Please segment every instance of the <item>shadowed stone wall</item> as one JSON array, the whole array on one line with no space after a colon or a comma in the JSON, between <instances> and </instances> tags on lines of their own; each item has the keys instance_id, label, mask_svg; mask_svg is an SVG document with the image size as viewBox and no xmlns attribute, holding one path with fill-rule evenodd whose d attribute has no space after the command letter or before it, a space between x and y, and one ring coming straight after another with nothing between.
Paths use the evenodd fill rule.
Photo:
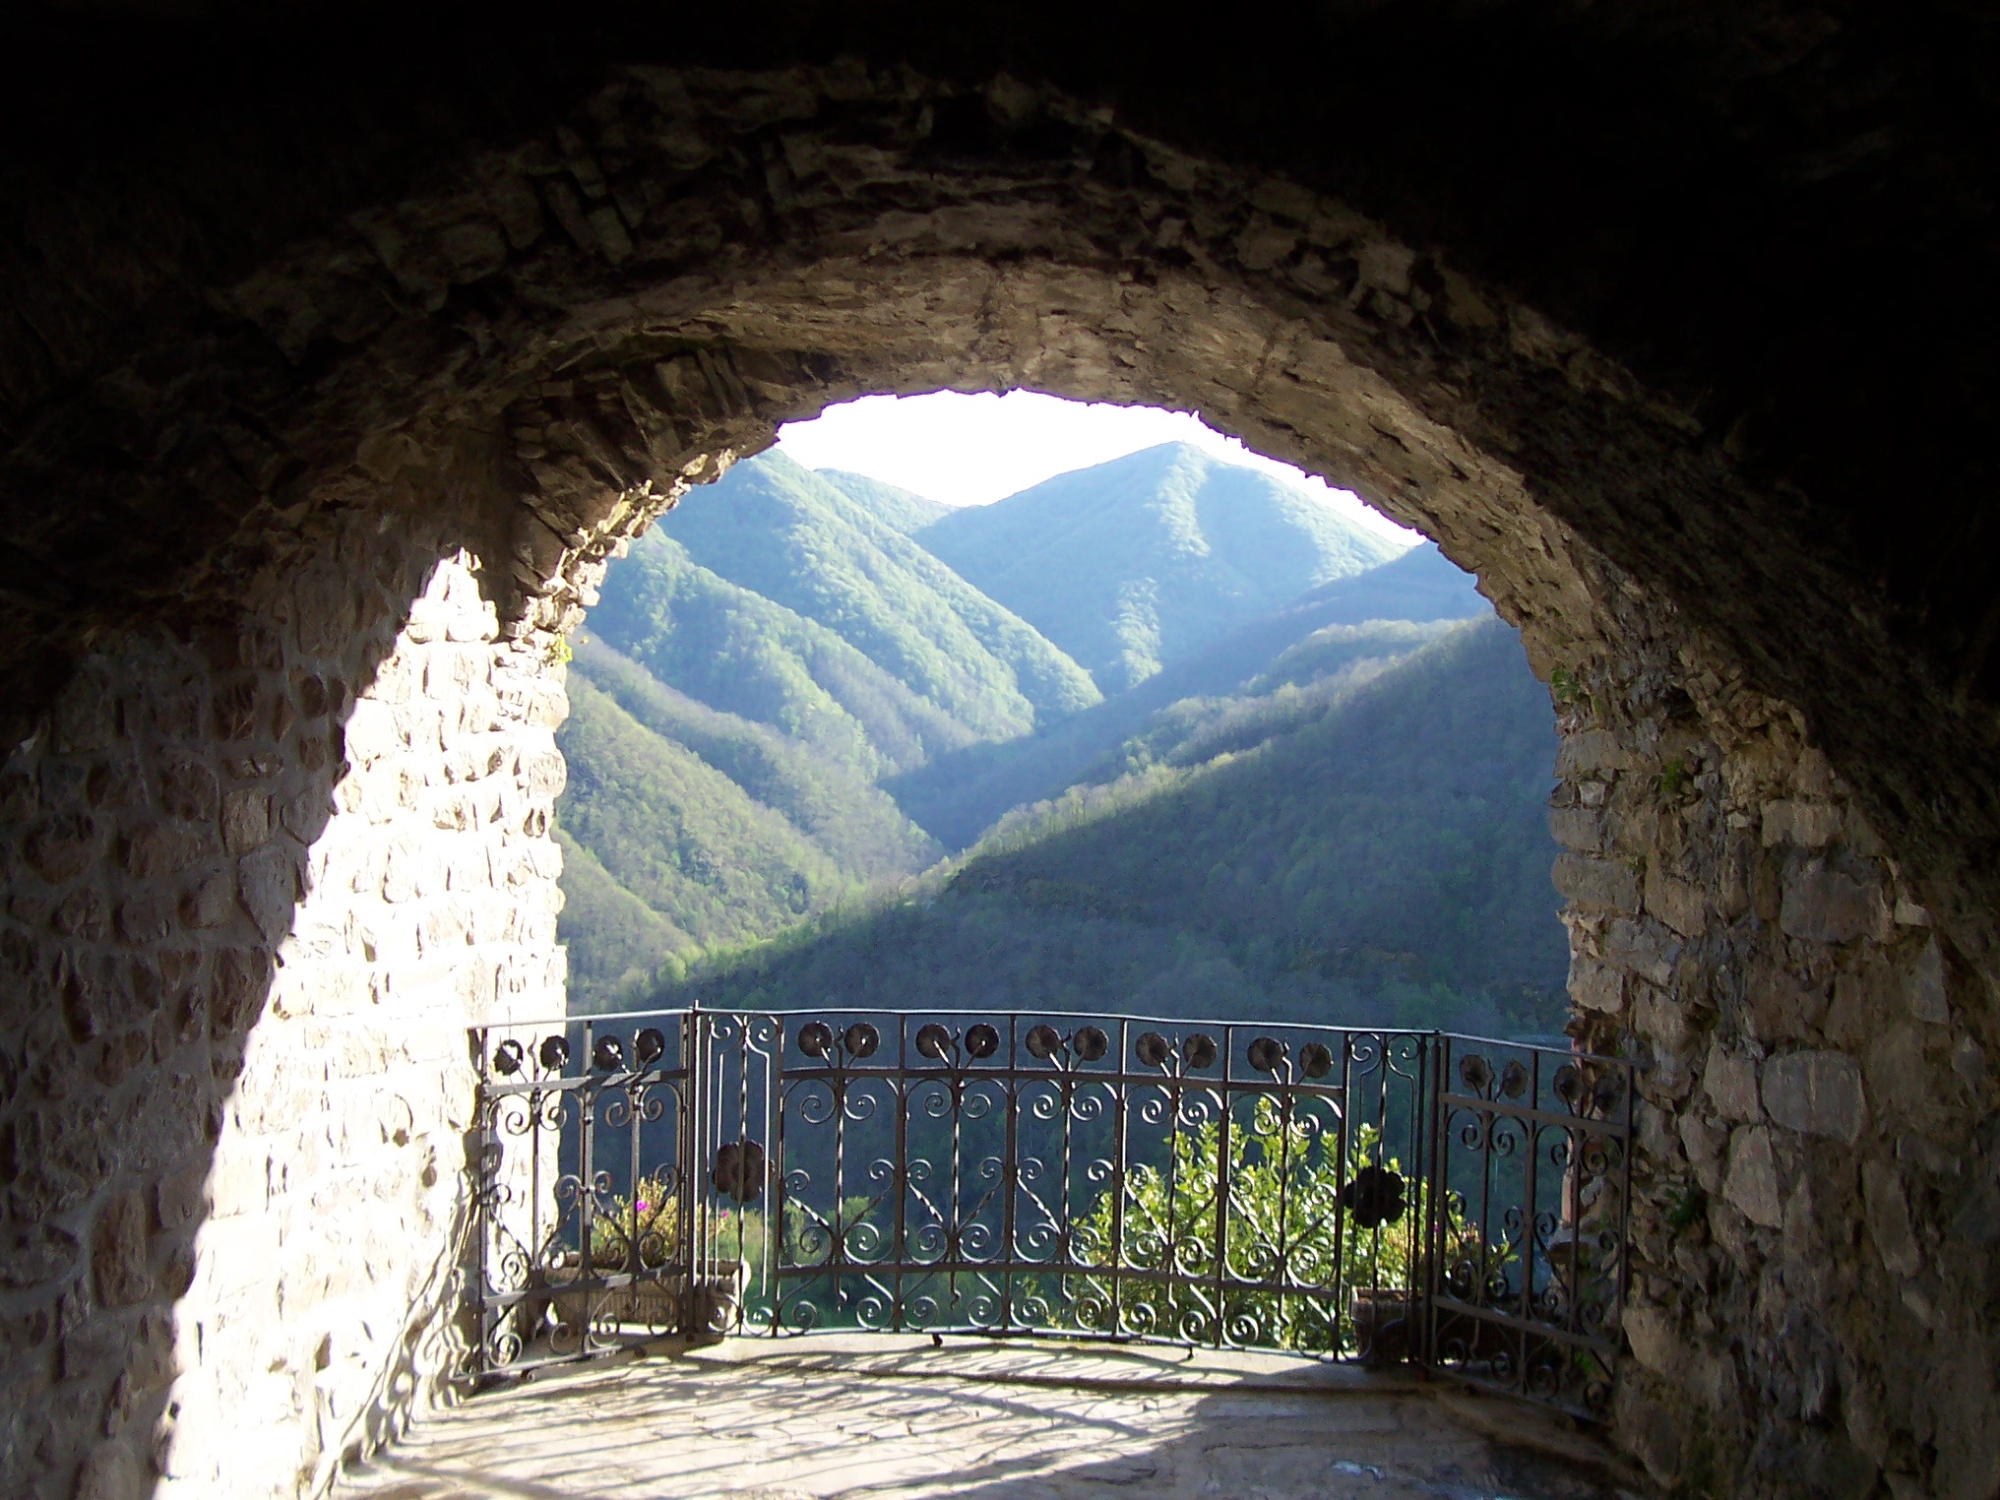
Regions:
<instances>
[{"instance_id":1,"label":"shadowed stone wall","mask_svg":"<svg viewBox=\"0 0 2000 1500\"><path fill-rule=\"evenodd\" d=\"M147 1494L288 1495L321 1488L340 1454L380 1442L446 1369L473 1085L464 1027L483 1018L561 1013L558 853L546 830L564 772L551 735L566 704L541 642L505 640L466 560L369 520L321 532L305 562L249 581L242 620L188 640L136 637L94 649L46 722L0 773L8 815L1 945L8 999L0 1015L0 1173L8 1212L0 1269L5 1493L116 1500Z\"/></svg>"},{"instance_id":2,"label":"shadowed stone wall","mask_svg":"<svg viewBox=\"0 0 2000 1500\"><path fill-rule=\"evenodd\" d=\"M1745 688L1682 639L1676 657L1587 652L1554 678L1561 739L1550 829L1565 848L1554 871L1571 937L1572 1032L1588 1047L1640 1059L1639 1140L1632 1211L1634 1266L1624 1323L1631 1354L1620 1385L1615 1432L1661 1482L1704 1495L1990 1496L2000 1484L2000 1393L1995 1390L1994 1250L2000 1234L1993 994L1929 913L1793 710Z\"/></svg>"}]
</instances>

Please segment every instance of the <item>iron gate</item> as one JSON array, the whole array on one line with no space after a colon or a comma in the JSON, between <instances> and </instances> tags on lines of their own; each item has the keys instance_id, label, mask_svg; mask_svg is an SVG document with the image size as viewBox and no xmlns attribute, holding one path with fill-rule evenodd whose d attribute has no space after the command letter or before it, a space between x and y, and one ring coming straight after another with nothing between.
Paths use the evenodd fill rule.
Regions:
<instances>
[{"instance_id":1,"label":"iron gate","mask_svg":"<svg viewBox=\"0 0 2000 1500\"><path fill-rule=\"evenodd\" d=\"M468 1268L469 1376L480 1380L669 1336L782 1335L825 1329L1064 1337L1274 1350L1375 1364L1413 1362L1593 1417L1608 1407L1623 1288L1632 1100L1630 1066L1616 1059L1433 1033L1048 1014L685 1011L478 1030L477 1264Z\"/></svg>"}]
</instances>

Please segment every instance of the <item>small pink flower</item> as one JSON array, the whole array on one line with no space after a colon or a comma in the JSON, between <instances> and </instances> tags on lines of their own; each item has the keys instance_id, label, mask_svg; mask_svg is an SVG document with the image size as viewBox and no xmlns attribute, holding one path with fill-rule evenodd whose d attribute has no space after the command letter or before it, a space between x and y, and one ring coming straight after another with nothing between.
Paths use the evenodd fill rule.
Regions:
<instances>
[{"instance_id":1,"label":"small pink flower","mask_svg":"<svg viewBox=\"0 0 2000 1500\"><path fill-rule=\"evenodd\" d=\"M646 1200L642 1199L637 1201L636 1206L637 1211L641 1213L647 1212L650 1206Z\"/></svg>"}]
</instances>

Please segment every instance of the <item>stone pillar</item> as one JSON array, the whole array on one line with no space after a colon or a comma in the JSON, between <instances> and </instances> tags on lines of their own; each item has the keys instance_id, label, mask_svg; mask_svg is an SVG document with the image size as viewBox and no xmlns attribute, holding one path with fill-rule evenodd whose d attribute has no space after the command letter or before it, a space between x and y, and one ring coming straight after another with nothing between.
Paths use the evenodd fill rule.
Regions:
<instances>
[{"instance_id":1,"label":"stone pillar","mask_svg":"<svg viewBox=\"0 0 2000 1500\"><path fill-rule=\"evenodd\" d=\"M1703 1495L1864 1497L1882 1480L1892 1496L1990 1497L2000 1483L1993 1247L2000 1234L1992 992L1932 923L1794 713L1687 663L1648 689L1611 667L1555 677L1562 736L1550 826L1565 850L1555 870L1573 950L1570 986L1584 1043L1643 1060L1633 1227L1635 1263L1624 1323L1632 1354L1619 1392L1618 1434L1659 1480Z\"/></svg>"},{"instance_id":2,"label":"stone pillar","mask_svg":"<svg viewBox=\"0 0 2000 1500\"><path fill-rule=\"evenodd\" d=\"M507 640L466 556L365 520L302 550L303 561L259 578L232 628L103 645L89 656L44 731L9 755L0 783L5 815L0 942L7 996L0 1024L0 1173L8 1217L0 1247L0 1491L36 1496L297 1495L323 1487L339 1458L386 1438L446 1372L473 1081L464 1028L477 1020L562 1013L556 851L547 826L564 771L552 737L566 704L543 639Z\"/></svg>"}]
</instances>

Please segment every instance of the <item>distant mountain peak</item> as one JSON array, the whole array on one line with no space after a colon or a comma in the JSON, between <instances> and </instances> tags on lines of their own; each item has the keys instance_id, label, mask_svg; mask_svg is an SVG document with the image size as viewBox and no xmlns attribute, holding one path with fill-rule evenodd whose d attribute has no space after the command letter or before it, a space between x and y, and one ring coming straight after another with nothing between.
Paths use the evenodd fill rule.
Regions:
<instances>
[{"instance_id":1,"label":"distant mountain peak","mask_svg":"<svg viewBox=\"0 0 2000 1500\"><path fill-rule=\"evenodd\" d=\"M1102 692L1115 693L1145 679L1165 665L1316 586L1387 563L1406 548L1348 518L1303 488L1177 440L1052 478L990 505L956 510L924 527L917 539L980 590L1023 618L1091 672Z\"/></svg>"}]
</instances>

